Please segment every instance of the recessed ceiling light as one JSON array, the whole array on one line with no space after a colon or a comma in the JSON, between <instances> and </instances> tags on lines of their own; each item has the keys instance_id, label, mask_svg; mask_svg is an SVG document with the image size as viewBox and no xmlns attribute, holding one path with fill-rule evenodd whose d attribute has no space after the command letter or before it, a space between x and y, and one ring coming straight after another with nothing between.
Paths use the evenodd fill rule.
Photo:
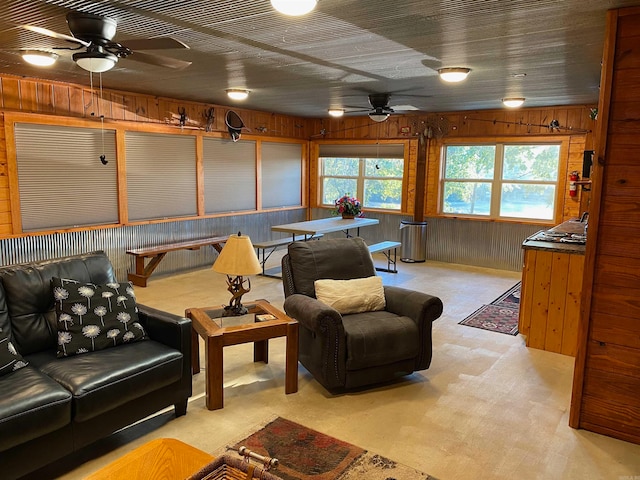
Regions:
<instances>
[{"instance_id":1,"label":"recessed ceiling light","mask_svg":"<svg viewBox=\"0 0 640 480\"><path fill-rule=\"evenodd\" d=\"M22 53L22 58L28 63L38 66L50 66L54 64L58 57L56 53L34 50L27 50Z\"/></svg>"},{"instance_id":2,"label":"recessed ceiling light","mask_svg":"<svg viewBox=\"0 0 640 480\"><path fill-rule=\"evenodd\" d=\"M234 100L244 100L248 98L249 92L248 90L242 89L227 89L226 92L229 98L233 99Z\"/></svg>"},{"instance_id":3,"label":"recessed ceiling light","mask_svg":"<svg viewBox=\"0 0 640 480\"><path fill-rule=\"evenodd\" d=\"M513 97L511 98L503 98L502 101L505 106L511 108L515 108L519 107L524 104L525 98L517 97Z\"/></svg>"},{"instance_id":4,"label":"recessed ceiling light","mask_svg":"<svg viewBox=\"0 0 640 480\"><path fill-rule=\"evenodd\" d=\"M440 77L443 81L455 83L456 82L460 82L466 79L471 69L463 67L452 67L450 68L442 68L438 70Z\"/></svg>"},{"instance_id":5,"label":"recessed ceiling light","mask_svg":"<svg viewBox=\"0 0 640 480\"><path fill-rule=\"evenodd\" d=\"M317 3L317 0L271 0L271 3L274 8L281 13L292 16L298 16L306 14L312 11L315 7Z\"/></svg>"},{"instance_id":6,"label":"recessed ceiling light","mask_svg":"<svg viewBox=\"0 0 640 480\"><path fill-rule=\"evenodd\" d=\"M343 116L345 112L344 109L333 108L328 110L329 115L333 117L339 117Z\"/></svg>"}]
</instances>

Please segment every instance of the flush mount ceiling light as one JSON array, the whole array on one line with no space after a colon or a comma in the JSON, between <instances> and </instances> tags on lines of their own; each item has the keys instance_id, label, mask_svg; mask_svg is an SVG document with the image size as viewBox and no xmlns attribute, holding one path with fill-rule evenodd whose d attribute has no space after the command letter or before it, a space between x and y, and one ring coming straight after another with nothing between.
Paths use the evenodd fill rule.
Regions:
<instances>
[{"instance_id":1,"label":"flush mount ceiling light","mask_svg":"<svg viewBox=\"0 0 640 480\"><path fill-rule=\"evenodd\" d=\"M92 46L85 52L81 52L73 54L73 59L81 68L94 73L101 73L109 70L114 67L118 60L116 56L103 50L101 46Z\"/></svg>"},{"instance_id":2,"label":"flush mount ceiling light","mask_svg":"<svg viewBox=\"0 0 640 480\"><path fill-rule=\"evenodd\" d=\"M333 117L341 117L345 114L344 109L333 108L328 110L329 115Z\"/></svg>"},{"instance_id":3,"label":"flush mount ceiling light","mask_svg":"<svg viewBox=\"0 0 640 480\"><path fill-rule=\"evenodd\" d=\"M51 66L57 60L58 56L57 54L49 52L34 50L27 50L22 53L22 58L28 63L37 66Z\"/></svg>"},{"instance_id":4,"label":"flush mount ceiling light","mask_svg":"<svg viewBox=\"0 0 640 480\"><path fill-rule=\"evenodd\" d=\"M454 83L464 81L472 69L461 67L453 67L451 68L442 68L438 70L440 77L443 81Z\"/></svg>"},{"instance_id":5,"label":"flush mount ceiling light","mask_svg":"<svg viewBox=\"0 0 640 480\"><path fill-rule=\"evenodd\" d=\"M520 98L514 97L512 98L503 98L502 101L505 106L511 108L515 108L519 107L524 103L525 99L526 98Z\"/></svg>"},{"instance_id":6,"label":"flush mount ceiling light","mask_svg":"<svg viewBox=\"0 0 640 480\"><path fill-rule=\"evenodd\" d=\"M300 16L311 12L315 7L317 3L317 0L271 0L271 3L274 8L281 13L292 16Z\"/></svg>"},{"instance_id":7,"label":"flush mount ceiling light","mask_svg":"<svg viewBox=\"0 0 640 480\"><path fill-rule=\"evenodd\" d=\"M375 122L382 122L386 120L389 116L389 114L383 114L371 113L370 115L369 113L369 118Z\"/></svg>"},{"instance_id":8,"label":"flush mount ceiling light","mask_svg":"<svg viewBox=\"0 0 640 480\"><path fill-rule=\"evenodd\" d=\"M227 89L226 92L229 98L233 99L234 100L244 100L248 98L249 92L248 90L242 89Z\"/></svg>"}]
</instances>

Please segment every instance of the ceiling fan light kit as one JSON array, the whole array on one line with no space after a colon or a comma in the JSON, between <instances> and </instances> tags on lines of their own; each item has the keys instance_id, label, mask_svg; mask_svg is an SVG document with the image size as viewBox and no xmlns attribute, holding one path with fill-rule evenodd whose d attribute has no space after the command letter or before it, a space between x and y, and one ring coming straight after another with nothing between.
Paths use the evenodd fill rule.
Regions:
<instances>
[{"instance_id":1,"label":"ceiling fan light kit","mask_svg":"<svg viewBox=\"0 0 640 480\"><path fill-rule=\"evenodd\" d=\"M438 69L439 77L444 81L451 83L455 83L460 82L466 79L471 69L464 67L451 67L449 68L444 68Z\"/></svg>"},{"instance_id":2,"label":"ceiling fan light kit","mask_svg":"<svg viewBox=\"0 0 640 480\"><path fill-rule=\"evenodd\" d=\"M502 101L505 106L511 108L515 108L519 107L524 104L525 98L517 97L513 97L511 98L503 98Z\"/></svg>"},{"instance_id":3,"label":"ceiling fan light kit","mask_svg":"<svg viewBox=\"0 0 640 480\"><path fill-rule=\"evenodd\" d=\"M85 52L81 52L73 54L73 59L77 64L79 66L85 70L95 73L101 73L109 70L114 67L118 60L117 56L105 51L100 47L91 47Z\"/></svg>"},{"instance_id":4,"label":"ceiling fan light kit","mask_svg":"<svg viewBox=\"0 0 640 480\"><path fill-rule=\"evenodd\" d=\"M317 0L271 0L271 4L277 11L286 15L295 16L300 16L311 12L315 7L317 3Z\"/></svg>"},{"instance_id":5,"label":"ceiling fan light kit","mask_svg":"<svg viewBox=\"0 0 640 480\"><path fill-rule=\"evenodd\" d=\"M369 118L375 122L384 122L389 116L389 114L387 113L385 114L371 113L369 114Z\"/></svg>"},{"instance_id":6,"label":"ceiling fan light kit","mask_svg":"<svg viewBox=\"0 0 640 480\"><path fill-rule=\"evenodd\" d=\"M54 64L58 58L57 54L50 52L41 51L35 50L27 50L22 53L22 58L28 63L37 66L45 67L50 66Z\"/></svg>"},{"instance_id":7,"label":"ceiling fan light kit","mask_svg":"<svg viewBox=\"0 0 640 480\"><path fill-rule=\"evenodd\" d=\"M233 100L244 100L248 98L249 92L248 90L242 89L227 89L226 92L229 98Z\"/></svg>"},{"instance_id":8,"label":"ceiling fan light kit","mask_svg":"<svg viewBox=\"0 0 640 480\"><path fill-rule=\"evenodd\" d=\"M328 110L329 115L333 117L341 117L343 116L345 112L344 109L333 108Z\"/></svg>"}]
</instances>

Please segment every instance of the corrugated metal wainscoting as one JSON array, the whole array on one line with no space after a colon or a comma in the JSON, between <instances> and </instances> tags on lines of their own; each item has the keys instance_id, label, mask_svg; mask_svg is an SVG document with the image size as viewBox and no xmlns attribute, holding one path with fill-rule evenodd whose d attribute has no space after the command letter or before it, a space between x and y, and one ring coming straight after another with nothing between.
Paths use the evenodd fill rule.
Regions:
<instances>
[{"instance_id":1,"label":"corrugated metal wainscoting","mask_svg":"<svg viewBox=\"0 0 640 480\"><path fill-rule=\"evenodd\" d=\"M127 273L134 270L134 259L125 253L126 250L134 248L235 233L239 231L250 236L253 241L265 240L275 238L270 231L271 225L284 224L305 220L305 209L255 214L141 225L34 236L6 239L0 239L0 263L6 265L35 261L100 250L104 250L108 255L114 267L118 280L125 280ZM168 253L153 274L170 273L203 267L212 264L217 254L213 248L208 247L198 250L182 250Z\"/></svg>"},{"instance_id":2,"label":"corrugated metal wainscoting","mask_svg":"<svg viewBox=\"0 0 640 480\"><path fill-rule=\"evenodd\" d=\"M427 218L427 241L426 258L430 260L514 271L521 271L523 259L522 242L530 235L545 228L538 225L439 218ZM368 244L388 240L400 241L400 221L405 220L411 221L412 217L372 212L366 212L366 217L379 219L380 225L361 229L360 234ZM329 211L322 209L313 209L313 218L321 218L330 216ZM344 235L340 233L334 233L330 236Z\"/></svg>"}]
</instances>

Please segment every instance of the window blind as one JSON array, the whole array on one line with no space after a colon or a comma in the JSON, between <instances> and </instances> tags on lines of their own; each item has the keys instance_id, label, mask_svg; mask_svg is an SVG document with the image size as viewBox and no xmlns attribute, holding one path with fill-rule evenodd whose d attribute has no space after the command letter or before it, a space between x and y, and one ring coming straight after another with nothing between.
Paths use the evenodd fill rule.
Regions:
<instances>
[{"instance_id":1,"label":"window blind","mask_svg":"<svg viewBox=\"0 0 640 480\"><path fill-rule=\"evenodd\" d=\"M111 130L21 123L16 123L14 128L22 226L24 232L69 227L118 223L117 184L117 167L115 151L115 132ZM99 158L103 153L108 163L104 166Z\"/></svg>"},{"instance_id":2,"label":"window blind","mask_svg":"<svg viewBox=\"0 0 640 480\"><path fill-rule=\"evenodd\" d=\"M262 142L262 208L272 208L290 206L300 206L302 202L302 145L281 143Z\"/></svg>"},{"instance_id":3,"label":"window blind","mask_svg":"<svg viewBox=\"0 0 640 480\"><path fill-rule=\"evenodd\" d=\"M131 221L188 216L197 215L196 190L196 136L187 136L138 132L126 132L126 156L128 215Z\"/></svg>"},{"instance_id":4,"label":"window blind","mask_svg":"<svg viewBox=\"0 0 640 480\"><path fill-rule=\"evenodd\" d=\"M242 141L234 142L227 139L205 138L203 144L204 189L205 203L205 212L209 214L215 213L248 210L253 210L257 209L256 194L256 143L252 141Z\"/></svg>"},{"instance_id":5,"label":"window blind","mask_svg":"<svg viewBox=\"0 0 640 480\"><path fill-rule=\"evenodd\" d=\"M358 145L350 144L319 144L319 157L344 158L404 158L404 144L388 144L362 144Z\"/></svg>"}]
</instances>

